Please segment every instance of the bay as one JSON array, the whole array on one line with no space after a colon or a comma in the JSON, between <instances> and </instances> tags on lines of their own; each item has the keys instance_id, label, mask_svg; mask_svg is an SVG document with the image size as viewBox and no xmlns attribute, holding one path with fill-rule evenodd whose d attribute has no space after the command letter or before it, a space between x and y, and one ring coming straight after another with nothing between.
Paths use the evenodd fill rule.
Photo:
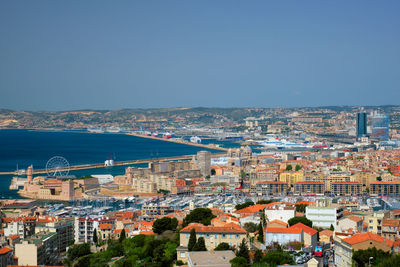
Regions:
<instances>
[{"instance_id":1,"label":"bay","mask_svg":"<svg viewBox=\"0 0 400 267\"><path fill-rule=\"evenodd\" d=\"M1 129L0 132L0 171L14 171L17 167L20 169L26 169L29 165L33 165L34 169L41 169L45 168L47 161L54 156L61 156L67 159L70 165L101 163L109 158L113 158L118 161L166 157L195 154L204 148L158 140L138 137L121 134L97 134L81 132L62 132L46 131ZM82 176L92 174L105 174L120 175L124 173L126 166L117 166L104 168L82 170L70 172L71 175ZM20 198L16 191L8 190L12 176L0 176L0 198ZM220 151L206 149L212 152L218 152ZM147 166L147 164L143 164L139 166Z\"/></svg>"}]
</instances>

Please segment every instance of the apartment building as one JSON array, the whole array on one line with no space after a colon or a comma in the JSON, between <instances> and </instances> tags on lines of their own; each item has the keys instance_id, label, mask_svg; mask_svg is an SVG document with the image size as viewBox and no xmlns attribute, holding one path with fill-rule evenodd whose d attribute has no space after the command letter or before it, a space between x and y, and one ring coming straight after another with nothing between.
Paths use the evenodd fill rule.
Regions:
<instances>
[{"instance_id":1,"label":"apartment building","mask_svg":"<svg viewBox=\"0 0 400 267\"><path fill-rule=\"evenodd\" d=\"M18 259L18 265L24 266L25 265L33 266L44 265L54 265L59 262L58 241L56 233L42 232L41 233L37 233L28 238L24 239L21 243L15 245L15 255Z\"/></svg>"},{"instance_id":2,"label":"apartment building","mask_svg":"<svg viewBox=\"0 0 400 267\"><path fill-rule=\"evenodd\" d=\"M362 184L358 182L334 182L332 183L331 184L331 193L332 193L336 195L348 196L353 195L360 195L362 192Z\"/></svg>"},{"instance_id":3,"label":"apartment building","mask_svg":"<svg viewBox=\"0 0 400 267\"><path fill-rule=\"evenodd\" d=\"M318 200L316 204L307 206L306 209L306 217L313 222L313 226L325 228L330 228L331 224L336 229L337 225L337 221L343 217L343 208L338 205L334 205L329 203L324 199L322 200Z\"/></svg>"},{"instance_id":4,"label":"apartment building","mask_svg":"<svg viewBox=\"0 0 400 267\"><path fill-rule=\"evenodd\" d=\"M324 194L325 189L324 188L324 184L323 182L315 181L299 181L301 182L296 182L294 185L294 193L297 194L303 194L301 195L310 194Z\"/></svg>"},{"instance_id":5,"label":"apartment building","mask_svg":"<svg viewBox=\"0 0 400 267\"><path fill-rule=\"evenodd\" d=\"M382 181L378 182L374 182L370 184L370 194L375 195L393 195L397 196L400 195L400 182L385 182Z\"/></svg>"},{"instance_id":6,"label":"apartment building","mask_svg":"<svg viewBox=\"0 0 400 267\"><path fill-rule=\"evenodd\" d=\"M288 188L287 183L282 181L263 181L265 182L260 182L256 184L256 191L258 195L286 195Z\"/></svg>"},{"instance_id":7,"label":"apartment building","mask_svg":"<svg viewBox=\"0 0 400 267\"><path fill-rule=\"evenodd\" d=\"M196 223L192 223L184 228L180 231L180 245L186 247L188 246L190 232L193 228L196 232L196 238L203 237L204 239L207 250L212 250L216 248L219 244L223 242L227 243L231 246L239 246L243 239L246 239L247 232L239 226L235 224L229 224L222 227L214 226L205 226L201 224Z\"/></svg>"},{"instance_id":8,"label":"apartment building","mask_svg":"<svg viewBox=\"0 0 400 267\"><path fill-rule=\"evenodd\" d=\"M57 246L60 253L66 251L66 249L74 239L74 219L57 219L53 217L38 219L36 224L35 233L43 232L56 233L57 235L57 242L58 242Z\"/></svg>"},{"instance_id":9,"label":"apartment building","mask_svg":"<svg viewBox=\"0 0 400 267\"><path fill-rule=\"evenodd\" d=\"M297 182L303 181L304 173L301 171L285 171L280 173L279 178L281 182L285 182L288 186L289 188L293 186Z\"/></svg>"},{"instance_id":10,"label":"apartment building","mask_svg":"<svg viewBox=\"0 0 400 267\"><path fill-rule=\"evenodd\" d=\"M335 247L335 263L337 267L347 267L352 266L352 259L353 251L362 250L375 247L376 249L380 249L384 251L392 251L393 245L393 241L391 241L373 233L367 232L368 233L356 234L350 237L343 237L336 235L334 239Z\"/></svg>"}]
</instances>

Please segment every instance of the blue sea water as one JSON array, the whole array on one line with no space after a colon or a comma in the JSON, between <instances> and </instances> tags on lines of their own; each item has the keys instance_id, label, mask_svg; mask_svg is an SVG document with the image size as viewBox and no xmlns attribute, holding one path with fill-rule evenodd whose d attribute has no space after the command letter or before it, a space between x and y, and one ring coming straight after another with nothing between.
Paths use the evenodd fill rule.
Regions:
<instances>
[{"instance_id":1,"label":"blue sea water","mask_svg":"<svg viewBox=\"0 0 400 267\"><path fill-rule=\"evenodd\" d=\"M82 132L59 132L24 130L14 130L4 129L0 131L0 171L14 171L17 167L20 169L26 169L29 165L33 165L34 169L41 169L45 168L47 161L54 156L61 156L67 159L70 165L86 164L93 163L102 163L108 158L112 157L117 161L154 158L194 154L204 148L151 139L143 138L121 134L94 134ZM107 174L118 175L123 174L126 166L117 166L113 167L74 171L69 173L78 177L91 174ZM12 176L0 176L0 198L19 198L18 192L9 190L9 187ZM212 152L218 152L214 150L209 150Z\"/></svg>"}]
</instances>

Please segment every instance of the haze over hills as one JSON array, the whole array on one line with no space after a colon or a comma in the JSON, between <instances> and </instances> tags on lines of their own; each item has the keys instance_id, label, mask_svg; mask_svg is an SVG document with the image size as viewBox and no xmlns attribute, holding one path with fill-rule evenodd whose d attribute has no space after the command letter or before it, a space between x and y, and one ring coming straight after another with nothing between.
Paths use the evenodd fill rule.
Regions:
<instances>
[{"instance_id":1,"label":"haze over hills","mask_svg":"<svg viewBox=\"0 0 400 267\"><path fill-rule=\"evenodd\" d=\"M292 117L320 117L324 119L331 119L341 113L347 113L350 117L360 110L360 107L354 106L330 106L328 107L279 108L213 108L205 107L132 109L108 110L93 110L49 111L21 111L6 109L0 109L0 127L7 128L59 128L82 129L92 126L108 126L113 125L121 127L134 128L138 128L150 122L158 122L161 127L185 125L191 124L218 125L222 126L243 123L246 118L251 117L259 118L266 124L274 123L278 121L285 124L290 122ZM368 106L362 107L368 111L379 111L389 115L391 119L391 123L392 127L396 128L400 117L400 106L388 105L384 106Z\"/></svg>"}]
</instances>

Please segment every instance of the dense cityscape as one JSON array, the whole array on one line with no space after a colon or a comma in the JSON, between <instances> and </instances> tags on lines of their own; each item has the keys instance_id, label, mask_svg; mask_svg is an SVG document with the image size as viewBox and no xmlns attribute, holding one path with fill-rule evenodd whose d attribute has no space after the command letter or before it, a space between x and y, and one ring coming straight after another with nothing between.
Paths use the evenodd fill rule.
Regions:
<instances>
[{"instance_id":1,"label":"dense cityscape","mask_svg":"<svg viewBox=\"0 0 400 267\"><path fill-rule=\"evenodd\" d=\"M15 175L10 184L10 190L17 190L22 199L2 200L1 264L5 265L129 266L278 266L286 264L300 266L387 266L399 260L397 254L400 250L400 160L398 118L398 106L367 108L345 107L290 109L274 109L196 110L141 111L152 114L138 119L134 116L126 124L120 121L86 124L74 117L74 125L58 119L58 125L44 125L46 130L88 132L85 134L124 134L196 146L205 149L192 156L146 160L147 168L128 162L123 175L91 175L80 177L68 174L68 170L74 168L61 155L50 159L46 171L37 170L31 165L27 169L9 170ZM9 113L3 120L3 126L27 127L26 120ZM110 157L102 164L80 166L84 168L112 168L120 163ZM232 113L241 115L232 119ZM4 124L14 120L13 124Z\"/></svg>"},{"instance_id":2,"label":"dense cityscape","mask_svg":"<svg viewBox=\"0 0 400 267\"><path fill-rule=\"evenodd\" d=\"M400 267L400 10L400 0L303 1L157 0L110 0L28 1L0 0L0 267L350 267Z\"/></svg>"}]
</instances>

